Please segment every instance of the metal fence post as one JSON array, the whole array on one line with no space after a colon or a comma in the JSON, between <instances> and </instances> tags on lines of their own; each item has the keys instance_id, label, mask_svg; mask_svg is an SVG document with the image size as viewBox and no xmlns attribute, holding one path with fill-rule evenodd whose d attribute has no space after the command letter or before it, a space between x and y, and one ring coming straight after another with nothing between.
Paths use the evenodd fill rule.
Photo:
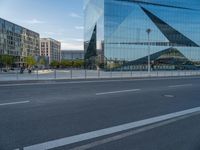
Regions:
<instances>
[{"instance_id":1,"label":"metal fence post","mask_svg":"<svg viewBox=\"0 0 200 150\"><path fill-rule=\"evenodd\" d=\"M131 68L131 77L133 77L133 65Z\"/></svg>"},{"instance_id":2,"label":"metal fence post","mask_svg":"<svg viewBox=\"0 0 200 150\"><path fill-rule=\"evenodd\" d=\"M87 79L87 70L85 68L85 79Z\"/></svg>"},{"instance_id":3,"label":"metal fence post","mask_svg":"<svg viewBox=\"0 0 200 150\"><path fill-rule=\"evenodd\" d=\"M123 70L121 66L121 78L123 78Z\"/></svg>"},{"instance_id":4,"label":"metal fence post","mask_svg":"<svg viewBox=\"0 0 200 150\"><path fill-rule=\"evenodd\" d=\"M72 67L71 69L70 67L70 79L74 78L73 77Z\"/></svg>"},{"instance_id":5,"label":"metal fence post","mask_svg":"<svg viewBox=\"0 0 200 150\"><path fill-rule=\"evenodd\" d=\"M38 67L37 69L37 73L36 71L37 75L37 81L39 78Z\"/></svg>"},{"instance_id":6,"label":"metal fence post","mask_svg":"<svg viewBox=\"0 0 200 150\"><path fill-rule=\"evenodd\" d=\"M19 80L18 68L16 73L17 77L17 80Z\"/></svg>"},{"instance_id":7,"label":"metal fence post","mask_svg":"<svg viewBox=\"0 0 200 150\"><path fill-rule=\"evenodd\" d=\"M100 69L97 69L98 73L98 78L100 78Z\"/></svg>"},{"instance_id":8,"label":"metal fence post","mask_svg":"<svg viewBox=\"0 0 200 150\"><path fill-rule=\"evenodd\" d=\"M56 79L57 78L56 69L54 71L54 79Z\"/></svg>"}]
</instances>

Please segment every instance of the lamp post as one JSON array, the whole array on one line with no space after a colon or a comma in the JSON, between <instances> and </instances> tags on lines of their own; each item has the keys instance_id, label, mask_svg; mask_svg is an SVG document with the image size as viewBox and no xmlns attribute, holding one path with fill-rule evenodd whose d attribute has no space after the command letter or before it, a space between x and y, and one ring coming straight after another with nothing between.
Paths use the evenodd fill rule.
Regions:
<instances>
[{"instance_id":1,"label":"lamp post","mask_svg":"<svg viewBox=\"0 0 200 150\"><path fill-rule=\"evenodd\" d=\"M150 28L146 30L146 31L148 35L148 74L150 77L151 73L151 66L150 61L151 63L150 52L150 34L152 31Z\"/></svg>"}]
</instances>

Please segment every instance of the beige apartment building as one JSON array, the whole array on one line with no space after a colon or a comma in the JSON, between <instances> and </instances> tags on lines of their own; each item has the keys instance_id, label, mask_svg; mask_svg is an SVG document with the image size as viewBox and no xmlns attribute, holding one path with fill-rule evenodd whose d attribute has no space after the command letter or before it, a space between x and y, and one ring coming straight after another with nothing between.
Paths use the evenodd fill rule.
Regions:
<instances>
[{"instance_id":1,"label":"beige apartment building","mask_svg":"<svg viewBox=\"0 0 200 150\"><path fill-rule=\"evenodd\" d=\"M61 44L60 42L50 38L41 38L40 41L40 55L43 56L48 57L49 59L49 64L53 61L61 61Z\"/></svg>"},{"instance_id":2,"label":"beige apartment building","mask_svg":"<svg viewBox=\"0 0 200 150\"><path fill-rule=\"evenodd\" d=\"M40 37L39 33L37 33L28 29L15 24L9 21L0 18L0 55L9 55L14 57L15 59L15 63L18 67L18 65L23 65L24 63L24 58L26 58L28 56L35 56L33 57L39 56L40 52L40 41Z\"/></svg>"}]
</instances>

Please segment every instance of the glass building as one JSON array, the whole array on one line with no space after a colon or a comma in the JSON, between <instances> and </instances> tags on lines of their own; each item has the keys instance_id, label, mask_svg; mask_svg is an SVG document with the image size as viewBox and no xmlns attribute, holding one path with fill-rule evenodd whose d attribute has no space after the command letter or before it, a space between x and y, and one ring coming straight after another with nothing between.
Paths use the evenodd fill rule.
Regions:
<instances>
[{"instance_id":1,"label":"glass building","mask_svg":"<svg viewBox=\"0 0 200 150\"><path fill-rule=\"evenodd\" d=\"M20 26L0 18L0 55L10 55L15 57L16 58L15 62L18 64L23 63L24 60L23 59L28 56L39 56L40 52L39 45L40 40L40 36L39 34L35 32Z\"/></svg>"},{"instance_id":2,"label":"glass building","mask_svg":"<svg viewBox=\"0 0 200 150\"><path fill-rule=\"evenodd\" d=\"M84 8L85 18L85 31L84 29L85 41L84 45L85 53L85 58L88 67L95 67L97 60L104 64L104 68L120 69L127 70L147 70L148 56L150 55L151 68L157 70L194 69L198 69L200 65L200 1L198 0L118 0L85 0ZM148 35L147 29L152 30ZM100 55L99 57L97 51L101 51Z\"/></svg>"},{"instance_id":3,"label":"glass building","mask_svg":"<svg viewBox=\"0 0 200 150\"><path fill-rule=\"evenodd\" d=\"M61 56L62 60L84 60L84 51L82 50L62 50L61 52Z\"/></svg>"}]
</instances>

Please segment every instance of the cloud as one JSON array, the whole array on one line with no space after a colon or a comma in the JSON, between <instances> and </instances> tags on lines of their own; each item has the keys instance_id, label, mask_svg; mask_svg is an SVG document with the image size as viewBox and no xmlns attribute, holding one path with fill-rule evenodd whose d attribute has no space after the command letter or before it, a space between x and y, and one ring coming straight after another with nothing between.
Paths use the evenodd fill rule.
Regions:
<instances>
[{"instance_id":1,"label":"cloud","mask_svg":"<svg viewBox=\"0 0 200 150\"><path fill-rule=\"evenodd\" d=\"M73 12L68 15L71 17L76 18L80 18L82 17L78 14Z\"/></svg>"},{"instance_id":2,"label":"cloud","mask_svg":"<svg viewBox=\"0 0 200 150\"><path fill-rule=\"evenodd\" d=\"M46 22L36 19L32 19L30 20L23 21L26 23L29 24L44 24Z\"/></svg>"},{"instance_id":3,"label":"cloud","mask_svg":"<svg viewBox=\"0 0 200 150\"><path fill-rule=\"evenodd\" d=\"M83 43L82 42L72 43L62 42L61 45L61 49L64 50L83 50Z\"/></svg>"},{"instance_id":4,"label":"cloud","mask_svg":"<svg viewBox=\"0 0 200 150\"><path fill-rule=\"evenodd\" d=\"M42 33L46 36L53 36L62 35L62 33L60 32L56 32L46 31L48 32L44 32Z\"/></svg>"},{"instance_id":5,"label":"cloud","mask_svg":"<svg viewBox=\"0 0 200 150\"><path fill-rule=\"evenodd\" d=\"M77 39L71 39L78 42L83 42L84 40L80 38L75 38Z\"/></svg>"},{"instance_id":6,"label":"cloud","mask_svg":"<svg viewBox=\"0 0 200 150\"><path fill-rule=\"evenodd\" d=\"M82 38L65 38L63 39L59 39L59 41L64 42L83 42L85 40Z\"/></svg>"},{"instance_id":7,"label":"cloud","mask_svg":"<svg viewBox=\"0 0 200 150\"><path fill-rule=\"evenodd\" d=\"M83 30L85 28L82 26L75 26L75 29L79 30Z\"/></svg>"}]
</instances>

